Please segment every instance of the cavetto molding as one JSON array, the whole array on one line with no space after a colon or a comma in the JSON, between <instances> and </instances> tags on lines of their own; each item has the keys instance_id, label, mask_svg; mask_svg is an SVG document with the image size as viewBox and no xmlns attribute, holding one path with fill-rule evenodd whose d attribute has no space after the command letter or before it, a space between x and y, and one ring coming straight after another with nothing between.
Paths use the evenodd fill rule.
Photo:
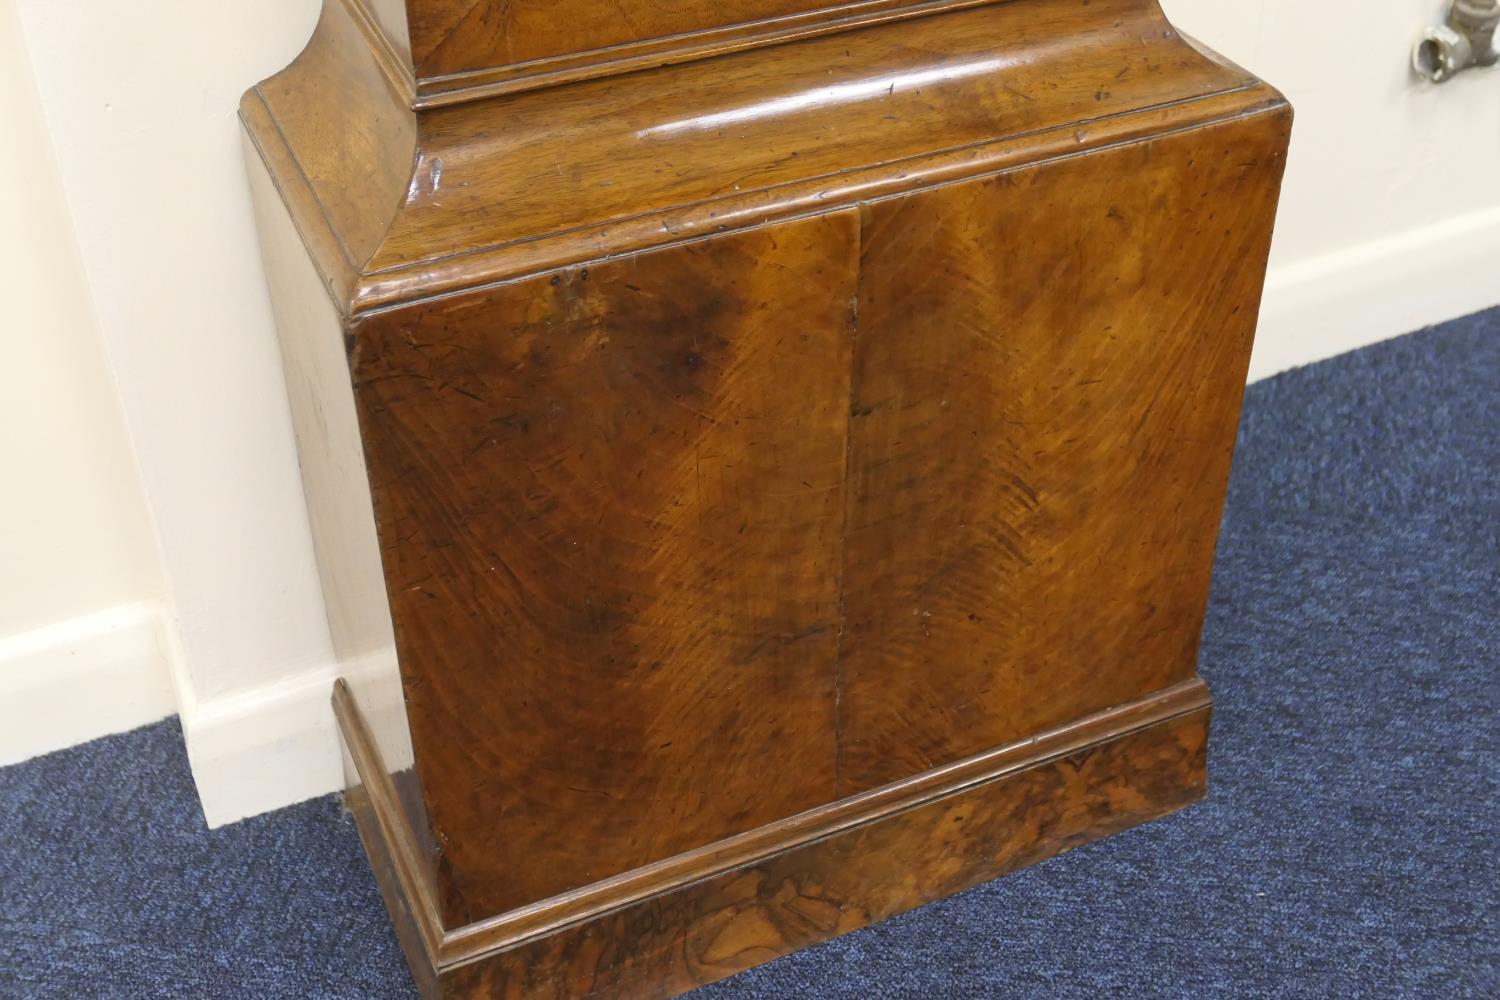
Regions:
<instances>
[{"instance_id":1,"label":"cavetto molding","mask_svg":"<svg viewBox=\"0 0 1500 1000\"><path fill-rule=\"evenodd\" d=\"M744 22L458 73L419 76L364 0L339 0L355 19L393 88L409 108L417 110L436 108L546 87L680 63L771 45L995 3L1008 0L855 0L779 17Z\"/></svg>"},{"instance_id":2,"label":"cavetto molding","mask_svg":"<svg viewBox=\"0 0 1500 1000\"><path fill-rule=\"evenodd\" d=\"M326 11L313 45L319 52L245 94L240 113L246 132L267 165L337 308L350 319L421 301L515 281L597 257L671 246L731 231L814 216L842 205L869 204L923 190L1075 157L1158 135L1215 125L1284 108L1281 96L1235 65L1200 59L1148 9L1119 4L1121 26L1110 27L1110 12L1099 7L1094 31L1157 33L1141 43L1142 63L1108 91L1072 77L1065 49L1044 49L1026 71L1087 98L1068 125L1027 129L1031 96L1018 89L989 137L860 161L858 153L791 173L747 156L745 183L715 190L679 183L650 200L586 212L568 207L598 196L568 179L525 175L576 145L592 150L587 162L607 172L612 164L639 153L641 133L621 119L647 98L632 78L580 86L552 105L556 136L526 135L524 157L459 139L491 128L488 105L413 112L391 75L404 62L357 0L339 0ZM965 5L993 9L961 44L966 55L947 72L967 73L986 65L992 33L1025 29L1022 5L990 2ZM1189 92L1155 88L1150 66L1172 58L1194 84ZM516 184L534 204L562 206L540 232L514 196ZM526 94L506 104L503 118L534 117L541 94ZM848 49L841 37L813 42L807 57L819 63ZM759 68L727 59L719 73L739 73L752 93ZM476 218L471 206L504 203L511 221ZM344 62L357 45L375 45L376 58L364 67ZM328 134L341 128L348 155L333 158ZM865 39L872 58L891 49ZM667 119L644 129L660 131L680 124ZM327 100L336 82L345 89L335 104ZM706 67L682 67L700 77L711 75Z\"/></svg>"}]
</instances>

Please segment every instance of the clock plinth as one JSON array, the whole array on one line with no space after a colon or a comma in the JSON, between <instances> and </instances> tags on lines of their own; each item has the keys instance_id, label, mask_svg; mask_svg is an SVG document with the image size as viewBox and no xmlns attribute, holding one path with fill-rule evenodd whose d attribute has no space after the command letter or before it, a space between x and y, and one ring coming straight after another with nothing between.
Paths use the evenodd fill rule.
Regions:
<instances>
[{"instance_id":1,"label":"clock plinth","mask_svg":"<svg viewBox=\"0 0 1500 1000\"><path fill-rule=\"evenodd\" d=\"M669 997L1190 804L1203 794L1210 697L1195 672L1198 641L1291 118L1278 93L1178 36L1151 0L819 4L805 0L638 4L330 0L313 41L294 65L246 94L242 113L320 566L343 677L333 700L349 754L350 802L420 988L427 997Z\"/></svg>"}]
</instances>

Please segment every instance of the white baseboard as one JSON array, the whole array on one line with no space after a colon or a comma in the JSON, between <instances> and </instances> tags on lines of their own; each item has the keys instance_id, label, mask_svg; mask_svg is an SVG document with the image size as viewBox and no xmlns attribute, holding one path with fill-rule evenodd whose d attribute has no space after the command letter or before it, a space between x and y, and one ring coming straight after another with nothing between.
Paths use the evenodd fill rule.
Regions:
<instances>
[{"instance_id":1,"label":"white baseboard","mask_svg":"<svg viewBox=\"0 0 1500 1000\"><path fill-rule=\"evenodd\" d=\"M329 667L238 695L204 701L183 694L182 725L187 753L207 824L211 829L344 789L342 758L330 702L336 672Z\"/></svg>"},{"instance_id":2,"label":"white baseboard","mask_svg":"<svg viewBox=\"0 0 1500 1000\"><path fill-rule=\"evenodd\" d=\"M1250 376L1252 381L1500 304L1500 206L1283 267L1274 266L1268 277Z\"/></svg>"},{"instance_id":3,"label":"white baseboard","mask_svg":"<svg viewBox=\"0 0 1500 1000\"><path fill-rule=\"evenodd\" d=\"M330 667L242 694L204 701L195 697L183 669L175 630L161 605L145 602L122 605L0 640L0 767L180 715L188 756L208 824L215 827L343 789L342 763L330 703L335 671Z\"/></svg>"},{"instance_id":4,"label":"white baseboard","mask_svg":"<svg viewBox=\"0 0 1500 1000\"><path fill-rule=\"evenodd\" d=\"M189 758L207 823L213 828L344 789L342 760L330 701L335 674L331 669L242 695L199 704L194 711L183 713L183 729Z\"/></svg>"},{"instance_id":5,"label":"white baseboard","mask_svg":"<svg viewBox=\"0 0 1500 1000\"><path fill-rule=\"evenodd\" d=\"M156 722L177 710L161 631L162 613L157 605L143 602L121 605L0 640L0 765L11 764L104 736Z\"/></svg>"}]
</instances>

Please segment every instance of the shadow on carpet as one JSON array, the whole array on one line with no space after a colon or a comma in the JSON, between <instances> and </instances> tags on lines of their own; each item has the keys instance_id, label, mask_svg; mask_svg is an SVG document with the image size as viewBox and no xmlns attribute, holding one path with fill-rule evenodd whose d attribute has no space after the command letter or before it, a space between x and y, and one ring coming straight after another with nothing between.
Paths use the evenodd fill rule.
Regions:
<instances>
[{"instance_id":1,"label":"shadow on carpet","mask_svg":"<svg viewBox=\"0 0 1500 1000\"><path fill-rule=\"evenodd\" d=\"M1500 997L1500 865L1497 861L1500 699L1500 309L1285 374L1250 387L1200 663L1216 697L1209 800L1185 812L701 990L694 999L939 997ZM176 722L168 722L0 770L0 998L411 998L415 995L350 819L330 797L209 833L198 812Z\"/></svg>"}]
</instances>

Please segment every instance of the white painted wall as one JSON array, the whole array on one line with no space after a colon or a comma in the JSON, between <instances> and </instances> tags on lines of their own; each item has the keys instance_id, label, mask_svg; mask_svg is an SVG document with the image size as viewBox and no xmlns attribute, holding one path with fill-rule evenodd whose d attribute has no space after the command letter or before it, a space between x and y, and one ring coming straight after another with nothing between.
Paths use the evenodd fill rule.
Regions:
<instances>
[{"instance_id":1,"label":"white painted wall","mask_svg":"<svg viewBox=\"0 0 1500 1000\"><path fill-rule=\"evenodd\" d=\"M0 190L6 193L0 228L0 298L7 311L0 329L0 578L0 763L6 763L162 718L175 708L158 639L161 584L152 529L109 364L95 324L92 304L12 0L0 2L0 144L23 155L0 155Z\"/></svg>"},{"instance_id":2,"label":"white painted wall","mask_svg":"<svg viewBox=\"0 0 1500 1000\"><path fill-rule=\"evenodd\" d=\"M159 535L163 581L176 613L168 630L191 757L210 820L221 822L337 787L339 766L325 699L331 656L236 133L235 108L241 91L291 60L312 28L318 0L142 0L0 0L18 4L40 101L107 354ZM1406 70L1410 43L1443 10L1441 0L1163 0L1178 25L1280 85L1298 108L1299 117L1253 375L1263 375L1500 302L1500 71L1472 72L1439 89L1419 83ZM45 545L19 558L46 561Z\"/></svg>"},{"instance_id":3,"label":"white painted wall","mask_svg":"<svg viewBox=\"0 0 1500 1000\"><path fill-rule=\"evenodd\" d=\"M90 0L15 0L106 348L156 524L164 579L175 614L169 634L190 755L216 822L332 788L339 775L325 688L312 697L309 675L330 669L331 653L239 147L236 107L244 88L284 66L301 48L315 23L316 0L143 0L121 4ZM282 692L263 723L244 722L245 705L262 706L267 688ZM284 766L289 744L324 763ZM312 724L293 734L276 727L295 717Z\"/></svg>"},{"instance_id":4,"label":"white painted wall","mask_svg":"<svg viewBox=\"0 0 1500 1000\"><path fill-rule=\"evenodd\" d=\"M1446 0L1161 0L1176 25L1280 87L1298 111L1252 375L1253 379L1500 303L1500 68L1469 71L1438 87L1416 80L1408 68L1411 47L1425 26L1441 23Z\"/></svg>"}]
</instances>

